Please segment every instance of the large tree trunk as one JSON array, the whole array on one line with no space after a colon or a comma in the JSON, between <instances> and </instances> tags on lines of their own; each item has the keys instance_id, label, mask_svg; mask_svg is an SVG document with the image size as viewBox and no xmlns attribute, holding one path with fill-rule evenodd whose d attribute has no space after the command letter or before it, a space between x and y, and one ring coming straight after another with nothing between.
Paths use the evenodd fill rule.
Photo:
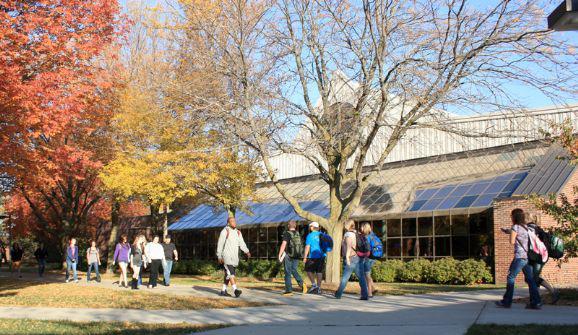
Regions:
<instances>
[{"instance_id":1,"label":"large tree trunk","mask_svg":"<svg viewBox=\"0 0 578 335\"><path fill-rule=\"evenodd\" d=\"M114 255L114 251L118 238L118 234L120 226L120 202L114 199L112 203L111 218L111 229L108 243L107 268L107 273L114 273L113 259Z\"/></svg>"},{"instance_id":2,"label":"large tree trunk","mask_svg":"<svg viewBox=\"0 0 578 335\"><path fill-rule=\"evenodd\" d=\"M163 237L168 235L168 204L164 204L163 207Z\"/></svg>"},{"instance_id":3,"label":"large tree trunk","mask_svg":"<svg viewBox=\"0 0 578 335\"><path fill-rule=\"evenodd\" d=\"M339 284L340 280L341 266L341 247L343 236L343 223L336 222L338 223L330 224L330 228L327 233L332 237L333 241L333 250L327 254L326 270L326 274L325 279L327 283L334 284Z\"/></svg>"}]
</instances>

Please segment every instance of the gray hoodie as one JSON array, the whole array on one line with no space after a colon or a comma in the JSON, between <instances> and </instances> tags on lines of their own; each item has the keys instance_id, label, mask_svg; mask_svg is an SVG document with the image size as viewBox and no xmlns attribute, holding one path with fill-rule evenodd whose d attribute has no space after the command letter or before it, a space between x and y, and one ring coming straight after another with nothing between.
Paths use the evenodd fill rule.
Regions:
<instances>
[{"instance_id":1,"label":"gray hoodie","mask_svg":"<svg viewBox=\"0 0 578 335\"><path fill-rule=\"evenodd\" d=\"M245 253L249 252L241 233L238 229L227 226L221 231L218 242L217 249L217 259L223 259L225 265L231 265L237 267L239 262L239 248Z\"/></svg>"}]
</instances>

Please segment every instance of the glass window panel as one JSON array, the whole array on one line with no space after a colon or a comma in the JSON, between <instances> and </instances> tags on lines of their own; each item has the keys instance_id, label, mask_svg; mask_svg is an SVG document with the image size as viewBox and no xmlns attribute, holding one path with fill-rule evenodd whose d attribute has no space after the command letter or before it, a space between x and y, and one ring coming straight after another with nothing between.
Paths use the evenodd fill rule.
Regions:
<instances>
[{"instance_id":1,"label":"glass window panel","mask_svg":"<svg viewBox=\"0 0 578 335\"><path fill-rule=\"evenodd\" d=\"M418 219L418 235L421 236L429 236L433 235L433 217L421 217L419 218Z\"/></svg>"},{"instance_id":2,"label":"glass window panel","mask_svg":"<svg viewBox=\"0 0 578 335\"><path fill-rule=\"evenodd\" d=\"M428 189L424 190L420 190L416 192L416 200L426 200L432 197L438 190L439 189Z\"/></svg>"},{"instance_id":3,"label":"glass window panel","mask_svg":"<svg viewBox=\"0 0 578 335\"><path fill-rule=\"evenodd\" d=\"M451 186L446 186L440 189L433 197L434 198L444 198L448 196L455 188L455 186L453 185Z\"/></svg>"},{"instance_id":4,"label":"glass window panel","mask_svg":"<svg viewBox=\"0 0 578 335\"><path fill-rule=\"evenodd\" d=\"M403 238L402 247L402 256L405 257L414 257L418 254L415 252L417 251L416 244L416 238Z\"/></svg>"},{"instance_id":5,"label":"glass window panel","mask_svg":"<svg viewBox=\"0 0 578 335\"><path fill-rule=\"evenodd\" d=\"M244 239L247 241L252 242L257 242L258 238L258 230L255 228L251 229L247 229L246 235L244 235Z\"/></svg>"},{"instance_id":6,"label":"glass window panel","mask_svg":"<svg viewBox=\"0 0 578 335\"><path fill-rule=\"evenodd\" d=\"M452 219L452 235L467 235L468 231L469 219L467 215L453 215L451 219Z\"/></svg>"},{"instance_id":7,"label":"glass window panel","mask_svg":"<svg viewBox=\"0 0 578 335\"><path fill-rule=\"evenodd\" d=\"M507 192L511 194L512 193L513 193L520 183L522 181L516 180L512 180L514 181L510 181L503 189L502 192Z\"/></svg>"},{"instance_id":8,"label":"glass window panel","mask_svg":"<svg viewBox=\"0 0 578 335\"><path fill-rule=\"evenodd\" d=\"M527 176L528 172L523 172L515 174L513 178L512 179L522 180Z\"/></svg>"},{"instance_id":9,"label":"glass window panel","mask_svg":"<svg viewBox=\"0 0 578 335\"><path fill-rule=\"evenodd\" d=\"M506 181L501 181L499 182L495 182L491 183L484 193L498 193L502 191L502 189L509 183Z\"/></svg>"},{"instance_id":10,"label":"glass window panel","mask_svg":"<svg viewBox=\"0 0 578 335\"><path fill-rule=\"evenodd\" d=\"M416 236L416 219L414 218L406 218L402 220L402 233L404 237L409 236Z\"/></svg>"},{"instance_id":11,"label":"glass window panel","mask_svg":"<svg viewBox=\"0 0 578 335\"><path fill-rule=\"evenodd\" d=\"M484 193L484 192L490 184L488 183L477 183L473 185L472 186L466 193L466 195L478 195Z\"/></svg>"},{"instance_id":12,"label":"glass window panel","mask_svg":"<svg viewBox=\"0 0 578 335\"><path fill-rule=\"evenodd\" d=\"M372 226L372 230L379 238L383 239L385 236L385 231L386 227L384 221L375 221L371 222Z\"/></svg>"},{"instance_id":13,"label":"glass window panel","mask_svg":"<svg viewBox=\"0 0 578 335\"><path fill-rule=\"evenodd\" d=\"M260 227L256 228L259 230L257 231L258 237L258 242L267 242L267 232L266 228Z\"/></svg>"},{"instance_id":14,"label":"glass window panel","mask_svg":"<svg viewBox=\"0 0 578 335\"><path fill-rule=\"evenodd\" d=\"M417 211L428 201L426 200L421 200L417 201L414 201L412 205L409 210L410 211Z\"/></svg>"},{"instance_id":15,"label":"glass window panel","mask_svg":"<svg viewBox=\"0 0 578 335\"><path fill-rule=\"evenodd\" d=\"M478 196L477 195L475 196L466 196L460 199L460 201L456 204L454 208L465 208L470 207L472 203L476 200Z\"/></svg>"},{"instance_id":16,"label":"glass window panel","mask_svg":"<svg viewBox=\"0 0 578 335\"><path fill-rule=\"evenodd\" d=\"M276 253L279 247L276 242L271 242L269 243L268 244L268 258L275 258L276 254L277 255Z\"/></svg>"},{"instance_id":17,"label":"glass window panel","mask_svg":"<svg viewBox=\"0 0 578 335\"><path fill-rule=\"evenodd\" d=\"M449 235L451 234L450 223L450 217L448 216L437 216L434 218L435 228L435 234L436 236L441 235Z\"/></svg>"},{"instance_id":18,"label":"glass window panel","mask_svg":"<svg viewBox=\"0 0 578 335\"><path fill-rule=\"evenodd\" d=\"M451 238L449 237L436 237L435 240L435 256L438 257L442 257L451 256Z\"/></svg>"},{"instance_id":19,"label":"glass window panel","mask_svg":"<svg viewBox=\"0 0 578 335\"><path fill-rule=\"evenodd\" d=\"M431 199L423 206L421 208L422 211L433 210L444 200L442 199Z\"/></svg>"},{"instance_id":20,"label":"glass window panel","mask_svg":"<svg viewBox=\"0 0 578 335\"><path fill-rule=\"evenodd\" d=\"M486 219L486 215L482 214L484 213L478 213L480 214L476 214L470 215L469 222L469 230L470 234L484 234L488 233L488 223Z\"/></svg>"},{"instance_id":21,"label":"glass window panel","mask_svg":"<svg viewBox=\"0 0 578 335\"><path fill-rule=\"evenodd\" d=\"M511 193L510 192L505 192L507 193L501 193L496 197L501 199L505 198L509 198L511 195Z\"/></svg>"},{"instance_id":22,"label":"glass window panel","mask_svg":"<svg viewBox=\"0 0 578 335\"><path fill-rule=\"evenodd\" d=\"M269 227L267 228L268 232L268 241L271 242L276 242L278 239L278 228L276 227Z\"/></svg>"},{"instance_id":23,"label":"glass window panel","mask_svg":"<svg viewBox=\"0 0 578 335\"><path fill-rule=\"evenodd\" d=\"M469 185L461 185L456 188L451 194L450 196L453 197L460 197L464 195L471 187L471 184L467 184Z\"/></svg>"},{"instance_id":24,"label":"glass window panel","mask_svg":"<svg viewBox=\"0 0 578 335\"><path fill-rule=\"evenodd\" d=\"M387 219L387 237L397 237L401 236L401 220L399 219Z\"/></svg>"},{"instance_id":25,"label":"glass window panel","mask_svg":"<svg viewBox=\"0 0 578 335\"><path fill-rule=\"evenodd\" d=\"M476 201L473 202L472 207L486 207L491 205L494 199L498 197L498 194L493 193L495 194L488 194L479 196L476 200Z\"/></svg>"},{"instance_id":26,"label":"glass window panel","mask_svg":"<svg viewBox=\"0 0 578 335\"><path fill-rule=\"evenodd\" d=\"M487 241L487 237L486 236L476 235L471 235L469 238L469 255L474 258L481 259L483 254L488 254L489 251L485 245L485 241Z\"/></svg>"},{"instance_id":27,"label":"glass window panel","mask_svg":"<svg viewBox=\"0 0 578 335\"><path fill-rule=\"evenodd\" d=\"M507 174L501 175L496 177L494 180L495 181L508 181L512 179L516 175L513 173L509 173Z\"/></svg>"},{"instance_id":28,"label":"glass window panel","mask_svg":"<svg viewBox=\"0 0 578 335\"><path fill-rule=\"evenodd\" d=\"M433 242L433 237L429 237L427 238L419 238L418 241L418 253L420 257L432 257L434 256L433 247L434 249Z\"/></svg>"},{"instance_id":29,"label":"glass window panel","mask_svg":"<svg viewBox=\"0 0 578 335\"><path fill-rule=\"evenodd\" d=\"M401 240L400 238L397 238L393 239L386 239L387 256L390 257L400 257L401 255Z\"/></svg>"},{"instance_id":30,"label":"glass window panel","mask_svg":"<svg viewBox=\"0 0 578 335\"><path fill-rule=\"evenodd\" d=\"M469 255L469 238L466 236L452 236L452 256L455 257L468 257Z\"/></svg>"},{"instance_id":31,"label":"glass window panel","mask_svg":"<svg viewBox=\"0 0 578 335\"><path fill-rule=\"evenodd\" d=\"M266 259L267 257L267 243L258 243L257 247L258 253L258 258L262 259Z\"/></svg>"},{"instance_id":32,"label":"glass window panel","mask_svg":"<svg viewBox=\"0 0 578 335\"><path fill-rule=\"evenodd\" d=\"M450 209L454 207L458 202L461 198L457 197L458 198L451 197L449 198L447 198L441 202L437 209L441 210L442 209Z\"/></svg>"}]
</instances>

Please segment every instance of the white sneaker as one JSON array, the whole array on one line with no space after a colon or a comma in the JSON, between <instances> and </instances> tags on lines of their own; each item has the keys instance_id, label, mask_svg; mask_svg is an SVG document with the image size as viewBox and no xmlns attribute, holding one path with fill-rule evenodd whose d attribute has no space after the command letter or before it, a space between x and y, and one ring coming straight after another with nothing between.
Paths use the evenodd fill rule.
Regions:
<instances>
[{"instance_id":1,"label":"white sneaker","mask_svg":"<svg viewBox=\"0 0 578 335\"><path fill-rule=\"evenodd\" d=\"M78 283L78 280L74 280L74 283Z\"/></svg>"},{"instance_id":2,"label":"white sneaker","mask_svg":"<svg viewBox=\"0 0 578 335\"><path fill-rule=\"evenodd\" d=\"M69 279L66 279L65 282L68 283L69 281Z\"/></svg>"}]
</instances>

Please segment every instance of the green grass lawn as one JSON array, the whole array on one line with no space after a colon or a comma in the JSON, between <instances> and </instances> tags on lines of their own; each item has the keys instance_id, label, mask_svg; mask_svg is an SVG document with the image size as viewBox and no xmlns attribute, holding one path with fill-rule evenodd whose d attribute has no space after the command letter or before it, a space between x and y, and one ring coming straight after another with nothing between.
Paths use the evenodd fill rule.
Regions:
<instances>
[{"instance_id":1,"label":"green grass lawn","mask_svg":"<svg viewBox=\"0 0 578 335\"><path fill-rule=\"evenodd\" d=\"M496 289L505 289L504 285L483 284L471 285L447 285L416 283L374 283L377 290L376 295L395 295L418 294L424 294L446 292L457 292ZM284 291L284 283L282 279L277 278L267 281L263 281L252 278L246 278L238 277L239 286L242 287L272 291ZM207 277L198 276L194 277L175 276L171 278L171 283L190 286L209 286L220 287L221 284L214 279ZM359 285L355 282L350 282L346 289L346 293L359 293ZM323 289L327 291L333 291L337 289L337 285L324 284ZM294 290L296 285L294 282Z\"/></svg>"},{"instance_id":2,"label":"green grass lawn","mask_svg":"<svg viewBox=\"0 0 578 335\"><path fill-rule=\"evenodd\" d=\"M521 325L517 326L507 325L497 325L492 324L488 325L474 325L470 327L466 335L574 335L578 334L578 325L571 325L567 326L559 325Z\"/></svg>"},{"instance_id":3,"label":"green grass lawn","mask_svg":"<svg viewBox=\"0 0 578 335\"><path fill-rule=\"evenodd\" d=\"M224 326L208 325L199 326L184 323L172 324L149 324L129 322L83 322L61 321L50 321L26 319L0 319L0 335L58 335L62 334L89 335L145 335L149 334L178 335L182 335L214 329L221 328Z\"/></svg>"},{"instance_id":4,"label":"green grass lawn","mask_svg":"<svg viewBox=\"0 0 578 335\"><path fill-rule=\"evenodd\" d=\"M32 281L10 278L0 278L0 306L25 306L50 307L107 308L137 309L150 310L160 309L173 310L194 310L261 306L266 304L239 299L222 299L217 297L179 296L171 294L152 293L144 289L138 291L126 290L118 290L96 286L83 286L72 283L66 283L60 282L56 283Z\"/></svg>"}]
</instances>

